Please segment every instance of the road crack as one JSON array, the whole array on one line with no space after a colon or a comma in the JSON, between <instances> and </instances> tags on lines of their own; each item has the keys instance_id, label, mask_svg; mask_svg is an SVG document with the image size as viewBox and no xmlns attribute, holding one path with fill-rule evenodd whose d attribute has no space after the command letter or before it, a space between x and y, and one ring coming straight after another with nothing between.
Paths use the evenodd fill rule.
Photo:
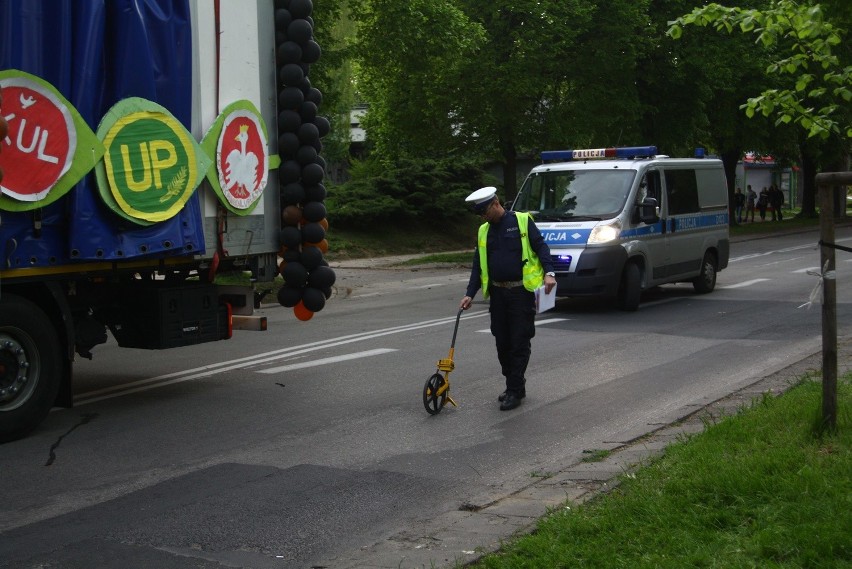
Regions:
<instances>
[{"instance_id":1,"label":"road crack","mask_svg":"<svg viewBox=\"0 0 852 569\"><path fill-rule=\"evenodd\" d=\"M96 413L83 413L79 422L70 428L67 432L60 436L50 448L48 461L46 462L45 466L50 466L55 462L56 456L55 452L61 443L63 439L80 426L86 424L99 415Z\"/></svg>"}]
</instances>

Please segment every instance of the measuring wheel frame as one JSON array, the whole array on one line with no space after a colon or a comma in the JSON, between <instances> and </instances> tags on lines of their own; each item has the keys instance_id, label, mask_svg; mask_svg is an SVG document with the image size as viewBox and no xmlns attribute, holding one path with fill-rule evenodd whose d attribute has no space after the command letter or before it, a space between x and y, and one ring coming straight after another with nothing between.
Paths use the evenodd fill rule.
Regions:
<instances>
[{"instance_id":1,"label":"measuring wheel frame","mask_svg":"<svg viewBox=\"0 0 852 569\"><path fill-rule=\"evenodd\" d=\"M435 415L439 413L448 400L455 407L456 403L449 395L450 384L449 379L449 374L454 368L454 360L453 362L454 348L460 319L463 309L460 309L456 317L455 326L448 357L438 361L436 372L427 379L423 389L423 400L424 406L430 415Z\"/></svg>"}]
</instances>

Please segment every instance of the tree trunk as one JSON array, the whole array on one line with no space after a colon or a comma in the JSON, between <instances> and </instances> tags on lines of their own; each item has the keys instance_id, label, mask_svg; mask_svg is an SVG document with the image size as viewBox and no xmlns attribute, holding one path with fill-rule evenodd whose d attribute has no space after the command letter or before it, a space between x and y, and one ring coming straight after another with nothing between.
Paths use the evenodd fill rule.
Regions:
<instances>
[{"instance_id":1,"label":"tree trunk","mask_svg":"<svg viewBox=\"0 0 852 569\"><path fill-rule=\"evenodd\" d=\"M511 204L514 200L518 191L517 182L517 158L516 149L513 142L509 141L502 144L503 166L504 199L507 204Z\"/></svg>"},{"instance_id":2,"label":"tree trunk","mask_svg":"<svg viewBox=\"0 0 852 569\"><path fill-rule=\"evenodd\" d=\"M816 193L815 176L817 173L817 167L818 161L809 150L806 144L801 146L802 184L802 207L800 217L816 217Z\"/></svg>"},{"instance_id":3,"label":"tree trunk","mask_svg":"<svg viewBox=\"0 0 852 569\"><path fill-rule=\"evenodd\" d=\"M736 225L736 219L734 213L734 199L736 179L736 169L739 161L743 154L742 149L737 148L721 152L721 157L727 182L729 213L729 225Z\"/></svg>"}]
</instances>

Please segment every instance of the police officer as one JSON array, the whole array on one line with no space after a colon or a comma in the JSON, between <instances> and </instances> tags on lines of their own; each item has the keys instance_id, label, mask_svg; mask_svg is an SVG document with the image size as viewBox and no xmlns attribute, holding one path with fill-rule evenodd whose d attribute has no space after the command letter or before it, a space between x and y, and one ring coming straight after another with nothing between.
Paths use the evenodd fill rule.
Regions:
<instances>
[{"instance_id":1,"label":"police officer","mask_svg":"<svg viewBox=\"0 0 852 569\"><path fill-rule=\"evenodd\" d=\"M518 407L525 396L525 373L531 353L531 340L535 333L535 290L543 285L548 294L556 284L549 248L528 213L506 211L496 196L496 187L484 187L470 194L466 200L485 221L479 228L471 275L466 293L459 304L461 309L468 309L477 291L482 288L484 298L490 298L491 332L495 338L498 357L502 372L506 379L506 389L498 398L501 410L510 410Z\"/></svg>"}]
</instances>

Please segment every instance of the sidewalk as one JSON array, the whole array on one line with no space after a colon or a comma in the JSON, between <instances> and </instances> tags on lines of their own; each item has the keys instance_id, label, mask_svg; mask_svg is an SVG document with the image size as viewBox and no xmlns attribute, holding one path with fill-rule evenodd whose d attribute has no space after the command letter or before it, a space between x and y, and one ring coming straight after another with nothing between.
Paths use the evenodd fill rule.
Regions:
<instances>
[{"instance_id":1,"label":"sidewalk","mask_svg":"<svg viewBox=\"0 0 852 569\"><path fill-rule=\"evenodd\" d=\"M578 462L568 465L549 476L532 480L529 485L492 503L480 506L466 505L422 524L416 533L401 532L348 556L330 559L322 565L339 569L374 569L453 568L474 562L486 554L498 551L505 540L534 531L539 519L555 508L568 507L580 504L616 486L621 475L635 471L650 460L662 455L668 444L701 431L720 417L734 414L765 394L779 395L788 389L804 374L821 370L822 354L817 352L729 395L701 406L688 406L673 412L668 421L649 434L642 434L622 442L612 442L608 458L595 462ZM852 337L838 338L838 377L852 370Z\"/></svg>"}]
</instances>

